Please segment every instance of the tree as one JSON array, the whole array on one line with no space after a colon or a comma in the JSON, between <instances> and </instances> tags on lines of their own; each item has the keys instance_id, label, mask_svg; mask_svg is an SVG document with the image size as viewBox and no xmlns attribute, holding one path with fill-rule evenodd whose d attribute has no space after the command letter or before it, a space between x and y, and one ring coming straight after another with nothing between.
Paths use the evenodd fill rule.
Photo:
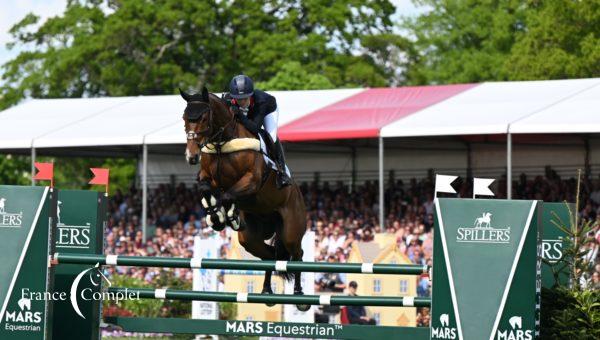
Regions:
<instances>
[{"instance_id":1,"label":"tree","mask_svg":"<svg viewBox=\"0 0 600 340\"><path fill-rule=\"evenodd\" d=\"M0 155L0 183L8 185L26 185L32 182L31 181L29 172L30 164L30 158L23 156L17 156L10 154Z\"/></svg>"},{"instance_id":2,"label":"tree","mask_svg":"<svg viewBox=\"0 0 600 340\"><path fill-rule=\"evenodd\" d=\"M260 82L255 85L260 88L266 90L302 90L325 89L333 88L333 85L328 78L320 74L308 73L299 62L290 62L283 65L280 71L271 79L265 82Z\"/></svg>"},{"instance_id":3,"label":"tree","mask_svg":"<svg viewBox=\"0 0 600 340\"><path fill-rule=\"evenodd\" d=\"M504 66L511 53L511 49L515 42L516 34L524 29L524 7L521 1L452 1L416 0L417 5L428 6L431 10L415 18L404 20L403 27L414 40L414 49L418 55L411 67L411 77L408 81L415 84L440 83L456 83L479 82L491 80L503 80L508 78Z\"/></svg>"},{"instance_id":4,"label":"tree","mask_svg":"<svg viewBox=\"0 0 600 340\"><path fill-rule=\"evenodd\" d=\"M387 82L391 85L398 85L406 83L409 79L414 82L418 83L422 80L422 76L417 73L419 72L410 66L418 62L419 56L410 40L397 34L385 33L366 36L362 38L362 44L365 48L364 53L368 55L374 62L382 68L387 78Z\"/></svg>"},{"instance_id":5,"label":"tree","mask_svg":"<svg viewBox=\"0 0 600 340\"><path fill-rule=\"evenodd\" d=\"M440 83L457 83L512 80L555 79L596 77L600 76L600 4L598 0L586 1L473 1L453 1L415 0L418 5L430 7L430 11L415 18L405 20L402 26L413 40L413 48L405 48L409 58L406 78L409 83L419 84Z\"/></svg>"},{"instance_id":6,"label":"tree","mask_svg":"<svg viewBox=\"0 0 600 340\"><path fill-rule=\"evenodd\" d=\"M270 81L288 62L297 62L310 74L322 74L335 86L379 86L387 84L386 70L367 54L358 56L352 54L363 47L359 45L366 36L389 33L391 28L390 16L395 10L388 0L350 0L346 1L320 0L201 1L191 0L116 1L112 0L69 0L63 14L49 19L40 26L36 15L30 14L9 30L14 40L10 45L32 46L2 66L4 84L0 89L0 109L14 104L26 96L38 98L170 94L175 92L177 88L198 87L205 82L214 92L223 90L233 75L243 72L260 81Z\"/></svg>"},{"instance_id":7,"label":"tree","mask_svg":"<svg viewBox=\"0 0 600 340\"><path fill-rule=\"evenodd\" d=\"M530 2L530 9L527 13L527 30L519 33L518 40L513 47L511 55L504 65L508 78L514 80L537 79L554 79L600 77L600 4L598 0L593 1L540 1Z\"/></svg>"}]
</instances>

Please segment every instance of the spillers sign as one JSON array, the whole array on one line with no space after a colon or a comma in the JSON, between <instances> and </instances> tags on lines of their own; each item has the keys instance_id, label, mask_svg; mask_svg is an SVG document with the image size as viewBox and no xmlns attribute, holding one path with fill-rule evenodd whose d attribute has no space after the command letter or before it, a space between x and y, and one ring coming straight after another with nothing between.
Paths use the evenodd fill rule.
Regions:
<instances>
[{"instance_id":1,"label":"spillers sign","mask_svg":"<svg viewBox=\"0 0 600 340\"><path fill-rule=\"evenodd\" d=\"M82 248L87 249L90 245L90 240L91 222L86 222L82 224L70 224L61 218L61 210L66 210L70 208L68 206L64 206L63 202L59 200L57 208L57 225L56 248Z\"/></svg>"},{"instance_id":2,"label":"spillers sign","mask_svg":"<svg viewBox=\"0 0 600 340\"><path fill-rule=\"evenodd\" d=\"M540 202L523 200L518 201L489 199L483 200L440 198L436 201L435 219L433 276L435 280L432 291L431 339L467 339L530 340L536 337L539 324L539 293L541 286L541 255Z\"/></svg>"},{"instance_id":3,"label":"spillers sign","mask_svg":"<svg viewBox=\"0 0 600 340\"><path fill-rule=\"evenodd\" d=\"M9 209L10 203L8 199L0 196L0 228L21 228L23 221L23 211L15 212Z\"/></svg>"},{"instance_id":4,"label":"spillers sign","mask_svg":"<svg viewBox=\"0 0 600 340\"><path fill-rule=\"evenodd\" d=\"M485 212L479 217L475 218L473 227L461 227L457 229L457 242L489 243L510 243L510 227L504 227L494 228L492 225L492 214L489 212Z\"/></svg>"}]
</instances>

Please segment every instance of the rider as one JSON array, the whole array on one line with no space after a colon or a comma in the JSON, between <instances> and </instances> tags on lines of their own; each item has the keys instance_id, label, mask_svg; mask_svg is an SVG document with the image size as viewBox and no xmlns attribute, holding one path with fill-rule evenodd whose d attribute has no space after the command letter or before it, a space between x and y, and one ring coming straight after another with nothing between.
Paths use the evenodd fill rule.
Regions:
<instances>
[{"instance_id":1,"label":"rider","mask_svg":"<svg viewBox=\"0 0 600 340\"><path fill-rule=\"evenodd\" d=\"M275 97L263 91L254 88L253 82L250 77L243 75L236 75L231 81L229 85L229 93L223 97L229 102L239 121L251 132L256 135L261 134L276 165L277 169L277 175L276 180L278 189L291 184L291 180L286 171L285 160L281 143L277 137L278 114L279 114Z\"/></svg>"}]
</instances>

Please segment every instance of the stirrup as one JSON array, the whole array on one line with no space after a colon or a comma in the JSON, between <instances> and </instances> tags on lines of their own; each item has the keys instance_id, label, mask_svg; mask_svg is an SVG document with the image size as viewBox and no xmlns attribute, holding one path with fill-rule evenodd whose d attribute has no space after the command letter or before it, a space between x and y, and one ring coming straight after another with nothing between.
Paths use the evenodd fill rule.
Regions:
<instances>
[{"instance_id":1,"label":"stirrup","mask_svg":"<svg viewBox=\"0 0 600 340\"><path fill-rule=\"evenodd\" d=\"M278 189L282 189L284 187L291 185L291 178L284 172L278 172L276 176L276 184Z\"/></svg>"}]
</instances>

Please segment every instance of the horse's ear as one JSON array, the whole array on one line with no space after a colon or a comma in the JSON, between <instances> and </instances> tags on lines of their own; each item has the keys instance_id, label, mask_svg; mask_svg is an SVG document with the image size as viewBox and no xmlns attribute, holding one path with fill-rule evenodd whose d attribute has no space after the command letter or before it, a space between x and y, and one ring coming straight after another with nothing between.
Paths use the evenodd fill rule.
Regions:
<instances>
[{"instance_id":1,"label":"horse's ear","mask_svg":"<svg viewBox=\"0 0 600 340\"><path fill-rule=\"evenodd\" d=\"M207 86L203 86L202 91L202 98L204 102L209 102L209 93L207 88L205 87Z\"/></svg>"},{"instance_id":2,"label":"horse's ear","mask_svg":"<svg viewBox=\"0 0 600 340\"><path fill-rule=\"evenodd\" d=\"M188 94L180 88L178 88L181 96L184 100L189 101L190 101L190 95Z\"/></svg>"}]
</instances>

